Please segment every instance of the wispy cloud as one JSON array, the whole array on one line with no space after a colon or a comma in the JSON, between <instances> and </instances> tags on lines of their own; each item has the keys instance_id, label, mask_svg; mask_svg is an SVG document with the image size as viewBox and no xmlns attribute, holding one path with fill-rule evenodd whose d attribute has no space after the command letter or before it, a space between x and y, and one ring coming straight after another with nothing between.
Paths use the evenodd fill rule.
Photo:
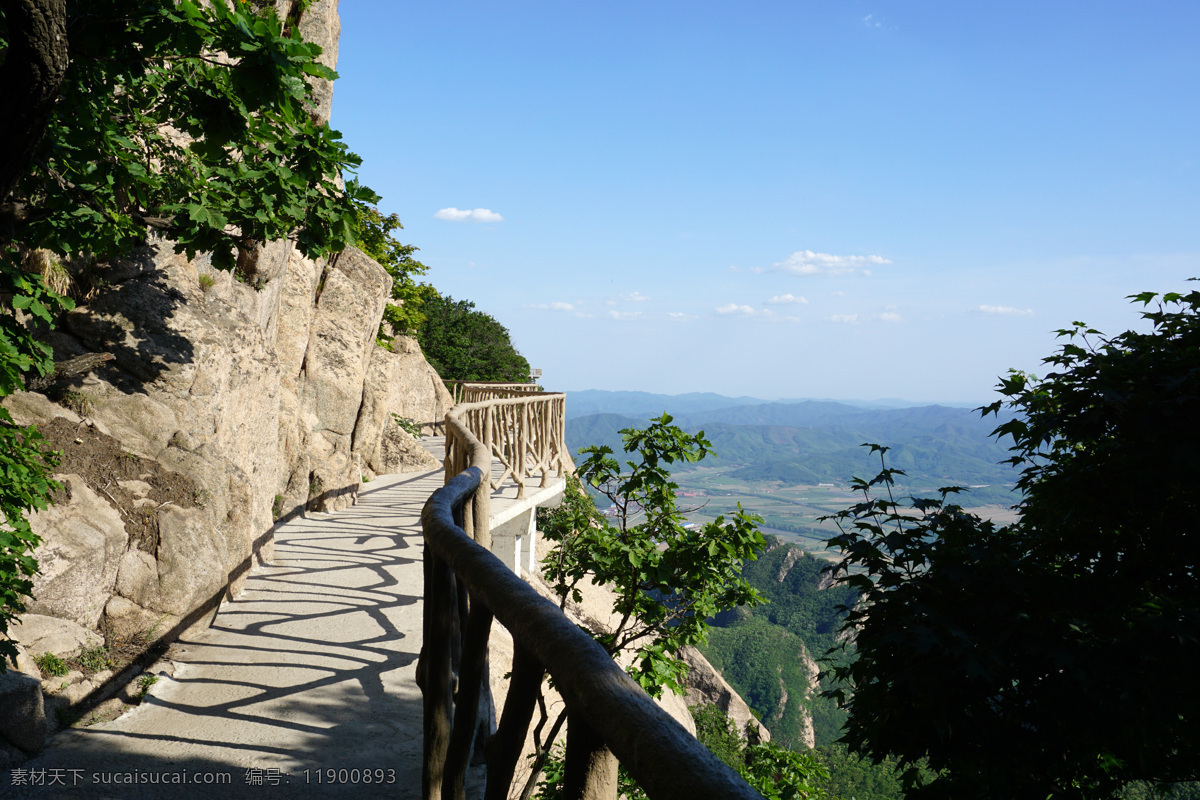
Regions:
<instances>
[{"instance_id":1,"label":"wispy cloud","mask_svg":"<svg viewBox=\"0 0 1200 800\"><path fill-rule=\"evenodd\" d=\"M825 321L844 324L864 324L873 322L898 323L903 322L903 317L895 311L888 310L878 314L853 313L835 314L824 317Z\"/></svg>"},{"instance_id":2,"label":"wispy cloud","mask_svg":"<svg viewBox=\"0 0 1200 800\"><path fill-rule=\"evenodd\" d=\"M859 272L865 275L871 275L869 266L891 264L892 260L876 255L859 256L855 255L836 255L805 250L796 252L784 260L773 264L771 270L798 275L835 275Z\"/></svg>"},{"instance_id":3,"label":"wispy cloud","mask_svg":"<svg viewBox=\"0 0 1200 800\"><path fill-rule=\"evenodd\" d=\"M781 304L806 304L809 302L807 298L800 296L796 296L789 293L787 294L773 296L765 301L768 304L778 305Z\"/></svg>"},{"instance_id":4,"label":"wispy cloud","mask_svg":"<svg viewBox=\"0 0 1200 800\"><path fill-rule=\"evenodd\" d=\"M684 322L697 319L696 315L692 315L681 312L668 312L667 315L671 321Z\"/></svg>"},{"instance_id":5,"label":"wispy cloud","mask_svg":"<svg viewBox=\"0 0 1200 800\"><path fill-rule=\"evenodd\" d=\"M1005 315L1028 316L1034 315L1033 309L1021 309L1013 307L994 305L981 305L972 310L978 313L997 315Z\"/></svg>"},{"instance_id":6,"label":"wispy cloud","mask_svg":"<svg viewBox=\"0 0 1200 800\"><path fill-rule=\"evenodd\" d=\"M619 295L621 300L629 302L639 302L648 301L650 298L637 291L632 291L634 292Z\"/></svg>"},{"instance_id":7,"label":"wispy cloud","mask_svg":"<svg viewBox=\"0 0 1200 800\"><path fill-rule=\"evenodd\" d=\"M883 24L881 20L874 14L868 14L862 20L863 24L871 28L880 28Z\"/></svg>"},{"instance_id":8,"label":"wispy cloud","mask_svg":"<svg viewBox=\"0 0 1200 800\"><path fill-rule=\"evenodd\" d=\"M525 306L528 308L545 310L566 311L572 311L576 308L573 304L560 301L556 301L548 304L532 304Z\"/></svg>"},{"instance_id":9,"label":"wispy cloud","mask_svg":"<svg viewBox=\"0 0 1200 800\"><path fill-rule=\"evenodd\" d=\"M765 271L762 267L754 267L746 268L739 266L731 265L728 271L735 272L746 272L754 274L760 274Z\"/></svg>"},{"instance_id":10,"label":"wispy cloud","mask_svg":"<svg viewBox=\"0 0 1200 800\"><path fill-rule=\"evenodd\" d=\"M435 219L459 222L464 221L488 223L494 223L503 221L503 216L486 208L460 209L453 207L448 207L438 211L433 215Z\"/></svg>"},{"instance_id":11,"label":"wispy cloud","mask_svg":"<svg viewBox=\"0 0 1200 800\"><path fill-rule=\"evenodd\" d=\"M733 303L729 303L715 308L716 313L722 315L747 316L771 316L772 312L766 309L760 310L748 305Z\"/></svg>"},{"instance_id":12,"label":"wispy cloud","mask_svg":"<svg viewBox=\"0 0 1200 800\"><path fill-rule=\"evenodd\" d=\"M606 313L613 319L618 320L628 320L637 319L643 317L642 312L638 311L630 312L623 312L614 310L610 310Z\"/></svg>"}]
</instances>

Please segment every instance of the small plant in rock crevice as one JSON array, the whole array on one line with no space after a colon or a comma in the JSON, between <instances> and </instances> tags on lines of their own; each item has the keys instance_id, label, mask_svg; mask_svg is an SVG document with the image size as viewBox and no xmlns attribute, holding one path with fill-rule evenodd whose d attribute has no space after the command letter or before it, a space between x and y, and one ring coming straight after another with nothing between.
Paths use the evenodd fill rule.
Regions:
<instances>
[{"instance_id":1,"label":"small plant in rock crevice","mask_svg":"<svg viewBox=\"0 0 1200 800\"><path fill-rule=\"evenodd\" d=\"M137 681L138 690L136 695L139 700L144 698L154 684L159 680L159 676L153 674L147 673L140 676Z\"/></svg>"},{"instance_id":2,"label":"small plant in rock crevice","mask_svg":"<svg viewBox=\"0 0 1200 800\"><path fill-rule=\"evenodd\" d=\"M93 397L87 393L74 390L64 391L58 401L60 405L74 412L80 416L89 416L94 410L94 406Z\"/></svg>"},{"instance_id":3,"label":"small plant in rock crevice","mask_svg":"<svg viewBox=\"0 0 1200 800\"><path fill-rule=\"evenodd\" d=\"M98 644L93 646L81 648L80 653L70 660L86 674L90 674L102 671L116 665L105 644Z\"/></svg>"},{"instance_id":4,"label":"small plant in rock crevice","mask_svg":"<svg viewBox=\"0 0 1200 800\"><path fill-rule=\"evenodd\" d=\"M421 439L422 435L420 424L409 418L403 417L393 411L391 415L396 425L409 434L415 439Z\"/></svg>"},{"instance_id":5,"label":"small plant in rock crevice","mask_svg":"<svg viewBox=\"0 0 1200 800\"><path fill-rule=\"evenodd\" d=\"M66 675L68 671L68 667L64 661L54 653L46 652L34 657L34 660L42 674L49 677L60 677Z\"/></svg>"}]
</instances>

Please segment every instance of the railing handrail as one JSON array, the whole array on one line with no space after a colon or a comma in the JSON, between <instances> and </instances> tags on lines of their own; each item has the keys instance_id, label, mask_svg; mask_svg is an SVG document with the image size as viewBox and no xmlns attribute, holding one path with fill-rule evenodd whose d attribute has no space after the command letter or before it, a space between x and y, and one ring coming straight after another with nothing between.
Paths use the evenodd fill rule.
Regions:
<instances>
[{"instance_id":1,"label":"railing handrail","mask_svg":"<svg viewBox=\"0 0 1200 800\"><path fill-rule=\"evenodd\" d=\"M446 414L448 481L428 499L421 515L425 538L425 638L417 674L424 696L425 718L423 788L425 800L465 797L465 776L474 737L492 615L512 633L515 653L510 687L498 730L488 745L489 763L485 800L505 800L544 673L549 672L568 712L567 785L582 791L587 758L572 754L607 746L653 800L717 800L722 797L761 800L761 796L651 699L595 641L490 552L489 514L492 447L476 436L462 416L472 410L463 405ZM451 464L448 447L452 437L464 445ZM470 405L522 404L524 400L498 399ZM453 676L458 675L458 692L453 689Z\"/></svg>"},{"instance_id":2,"label":"railing handrail","mask_svg":"<svg viewBox=\"0 0 1200 800\"><path fill-rule=\"evenodd\" d=\"M511 396L516 393L543 392L543 387L535 382L489 381L457 380L445 380L444 382L456 405L460 403L503 396ZM475 397L468 397L471 389L475 390Z\"/></svg>"},{"instance_id":3,"label":"railing handrail","mask_svg":"<svg viewBox=\"0 0 1200 800\"><path fill-rule=\"evenodd\" d=\"M525 498L526 480L539 470L542 476L541 487L547 486L552 471L561 477L572 467L565 445L565 394L546 392L522 392L509 396L495 397L456 405L446 416L446 452L444 464L447 480L476 462L466 454L471 445L451 424L451 419L461 422L461 430L470 432L478 443L500 462L503 468L500 476L492 476L489 469L481 466L493 491L500 489L506 479L511 478L517 486L517 498Z\"/></svg>"}]
</instances>

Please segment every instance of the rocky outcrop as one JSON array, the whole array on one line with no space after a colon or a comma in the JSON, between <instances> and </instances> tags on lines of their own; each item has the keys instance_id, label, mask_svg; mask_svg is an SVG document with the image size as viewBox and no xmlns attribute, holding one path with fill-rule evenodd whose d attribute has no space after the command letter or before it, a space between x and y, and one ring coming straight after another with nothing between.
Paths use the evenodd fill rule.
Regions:
<instances>
[{"instance_id":1,"label":"rocky outcrop","mask_svg":"<svg viewBox=\"0 0 1200 800\"><path fill-rule=\"evenodd\" d=\"M777 583L782 583L796 562L804 556L804 551L797 547L792 546L788 550L779 566L775 579Z\"/></svg>"},{"instance_id":2,"label":"rocky outcrop","mask_svg":"<svg viewBox=\"0 0 1200 800\"><path fill-rule=\"evenodd\" d=\"M126 636L153 628L161 635L201 619L198 614L238 591L254 561L272 558L271 533L275 519L312 511L334 510L352 503L364 476L438 466L390 418L393 412L432 427L432 414L449 406L447 394L412 342L393 354L375 345L376 330L392 285L386 272L362 253L351 249L327 263L301 258L285 241L263 248L256 263L258 290L212 270L204 256L190 261L159 240L108 268L106 288L71 312L50 338L58 361L94 351L113 354L93 371L46 390L73 395L77 414L37 393L16 393L4 401L18 423L39 425L77 471L55 475L64 487L54 506L30 516L31 527L44 541L35 554L41 565L29 611L94 631L102 627ZM395 386L404 379L415 379L418 386Z\"/></svg>"},{"instance_id":3,"label":"rocky outcrop","mask_svg":"<svg viewBox=\"0 0 1200 800\"><path fill-rule=\"evenodd\" d=\"M40 570L34 579L33 601L26 605L31 614L50 614L85 628L96 629L115 584L121 558L127 547L129 538L120 515L101 495L94 491L77 475L60 476L66 498L36 515L34 527L45 543L36 551Z\"/></svg>"},{"instance_id":4,"label":"rocky outcrop","mask_svg":"<svg viewBox=\"0 0 1200 800\"><path fill-rule=\"evenodd\" d=\"M40 682L33 677L11 670L0 675L0 737L26 753L38 752L45 744L47 728L42 699Z\"/></svg>"},{"instance_id":5,"label":"rocky outcrop","mask_svg":"<svg viewBox=\"0 0 1200 800\"><path fill-rule=\"evenodd\" d=\"M437 462L415 439L396 424L393 415L407 419L425 421L426 432L431 432L435 421L440 421L454 404L441 379L424 358L415 339L401 336L394 339L392 351L377 347L372 350L361 403L354 430L352 448L365 466L364 473L369 476L436 467Z\"/></svg>"},{"instance_id":6,"label":"rocky outcrop","mask_svg":"<svg viewBox=\"0 0 1200 800\"><path fill-rule=\"evenodd\" d=\"M751 744L770 741L770 733L753 714L746 703L702 654L695 647L685 647L681 652L681 656L688 666L687 687L687 702L690 706L711 704L717 706L729 718L740 735Z\"/></svg>"},{"instance_id":7,"label":"rocky outcrop","mask_svg":"<svg viewBox=\"0 0 1200 800\"><path fill-rule=\"evenodd\" d=\"M446 402L444 390L413 344L393 354L375 345L375 335L391 285L385 270L355 248L326 263L304 259L283 242L264 247L258 259L259 292L221 272L206 289L198 277L213 274L204 257L189 261L164 242L155 242L110 268L108 288L67 315L63 328L51 336L58 360L93 351L112 353L113 360L71 382L69 389L87 400L83 417L32 393L20 393L6 402L20 423L45 425L58 416L95 429L90 435L149 465L144 468L182 475L196 488L190 502L152 502L140 512L153 517L154 542L133 544L124 527L129 510L114 502L115 483L106 488L75 475L63 476L65 500L31 518L35 530L45 541L37 553L43 572L35 586L36 610L95 628L113 597L123 598L111 610L182 617L223 593L236 593L253 557L270 559L270 531L275 518L308 510L333 510L351 504L363 475L437 466L396 441L392 411L428 424ZM139 480L132 475L120 485L136 506ZM396 387L397 381L416 376L417 387Z\"/></svg>"},{"instance_id":8,"label":"rocky outcrop","mask_svg":"<svg viewBox=\"0 0 1200 800\"><path fill-rule=\"evenodd\" d=\"M816 697L820 689L820 669L806 648L802 644L800 654L801 665L805 671L807 680L806 699L811 703ZM802 738L806 746L810 748L815 747L815 729L809 703L804 708Z\"/></svg>"}]
</instances>

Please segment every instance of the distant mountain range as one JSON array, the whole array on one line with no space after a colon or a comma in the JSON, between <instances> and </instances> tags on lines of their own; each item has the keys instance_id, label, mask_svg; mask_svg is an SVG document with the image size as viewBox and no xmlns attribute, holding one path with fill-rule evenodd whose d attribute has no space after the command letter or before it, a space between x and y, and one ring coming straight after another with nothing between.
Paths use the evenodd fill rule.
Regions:
<instances>
[{"instance_id":1,"label":"distant mountain range","mask_svg":"<svg viewBox=\"0 0 1200 800\"><path fill-rule=\"evenodd\" d=\"M719 456L717 464L730 469L729 476L747 481L813 485L825 482L846 485L852 476L871 478L879 463L867 458L861 444L868 442L889 446L888 465L908 473L902 483L925 490L947 485L988 486L973 492L972 502L1009 504L1015 500L1007 493L1017 477L1012 467L1001 462L1012 454L990 434L1006 417L981 417L977 411L961 407L931 406L868 409L830 401L767 402L707 394L669 396L644 393L586 392L583 404L576 401L576 392L568 395L567 443L572 453L595 443L621 451L621 428L645 426L648 419L665 411L675 416L675 423L690 431L704 430ZM572 405L590 407L602 410L581 416L571 412Z\"/></svg>"},{"instance_id":2,"label":"distant mountain range","mask_svg":"<svg viewBox=\"0 0 1200 800\"><path fill-rule=\"evenodd\" d=\"M888 398L871 401L845 400L835 401L810 399L772 400L744 396L730 397L712 393L691 393L668 395L636 391L581 390L568 392L567 419L601 413L611 413L634 417L660 416L665 411L675 416L738 407L768 405L792 405L802 403L818 403L862 409L897 409L927 405L898 399ZM947 407L970 408L972 404L946 403Z\"/></svg>"}]
</instances>

